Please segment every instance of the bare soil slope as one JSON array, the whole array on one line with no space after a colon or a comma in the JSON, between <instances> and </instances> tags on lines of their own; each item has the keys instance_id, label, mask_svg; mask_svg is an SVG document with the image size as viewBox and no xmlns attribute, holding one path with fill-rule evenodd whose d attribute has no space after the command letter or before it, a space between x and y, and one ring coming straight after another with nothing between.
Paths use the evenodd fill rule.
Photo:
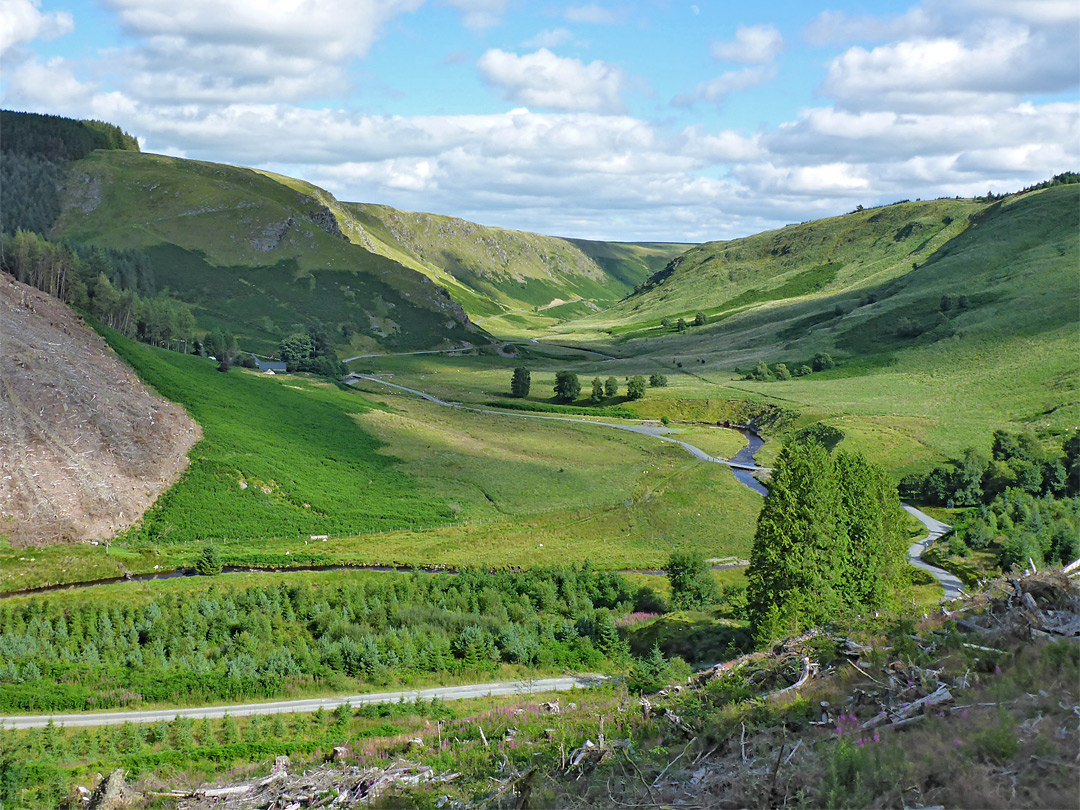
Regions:
<instances>
[{"instance_id":1,"label":"bare soil slope","mask_svg":"<svg viewBox=\"0 0 1080 810\"><path fill-rule=\"evenodd\" d=\"M197 424L178 406L150 391L80 318L59 301L6 275L0 275L0 531L18 546L108 537L136 522L162 491L174 482L188 463L186 452L202 435Z\"/></svg>"}]
</instances>

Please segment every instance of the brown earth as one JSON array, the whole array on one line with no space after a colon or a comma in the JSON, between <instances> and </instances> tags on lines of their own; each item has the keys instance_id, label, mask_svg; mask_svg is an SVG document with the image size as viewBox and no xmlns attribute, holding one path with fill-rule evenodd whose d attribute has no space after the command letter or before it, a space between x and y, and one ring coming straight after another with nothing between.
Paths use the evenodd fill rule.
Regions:
<instances>
[{"instance_id":1,"label":"brown earth","mask_svg":"<svg viewBox=\"0 0 1080 810\"><path fill-rule=\"evenodd\" d=\"M0 273L0 530L14 546L38 545L109 537L133 524L187 466L186 452L202 436L198 425L180 408L147 388L84 321L60 301Z\"/></svg>"}]
</instances>

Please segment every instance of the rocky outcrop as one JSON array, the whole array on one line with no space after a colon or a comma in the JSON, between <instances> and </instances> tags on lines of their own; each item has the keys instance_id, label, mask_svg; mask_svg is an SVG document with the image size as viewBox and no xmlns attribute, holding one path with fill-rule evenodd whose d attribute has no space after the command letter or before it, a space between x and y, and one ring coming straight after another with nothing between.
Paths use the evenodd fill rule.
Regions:
<instances>
[{"instance_id":1,"label":"rocky outcrop","mask_svg":"<svg viewBox=\"0 0 1080 810\"><path fill-rule=\"evenodd\" d=\"M272 222L268 224L256 235L251 238L251 245L257 251L265 253L272 251L279 247L295 223L294 217L290 216L282 222Z\"/></svg>"},{"instance_id":2,"label":"rocky outcrop","mask_svg":"<svg viewBox=\"0 0 1080 810\"><path fill-rule=\"evenodd\" d=\"M87 810L121 810L129 805L123 769L116 769L100 782L93 792L87 806Z\"/></svg>"},{"instance_id":3,"label":"rocky outcrop","mask_svg":"<svg viewBox=\"0 0 1080 810\"><path fill-rule=\"evenodd\" d=\"M319 228L330 235L343 240L347 240L347 238L341 230L337 219L331 210L325 205L319 204L318 209L307 214L308 219Z\"/></svg>"}]
</instances>

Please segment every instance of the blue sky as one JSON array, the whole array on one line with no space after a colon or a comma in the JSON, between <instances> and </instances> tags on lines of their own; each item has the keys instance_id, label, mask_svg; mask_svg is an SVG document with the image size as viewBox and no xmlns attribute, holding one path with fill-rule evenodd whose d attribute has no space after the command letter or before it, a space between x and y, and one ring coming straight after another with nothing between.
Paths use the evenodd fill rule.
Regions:
<instances>
[{"instance_id":1,"label":"blue sky","mask_svg":"<svg viewBox=\"0 0 1080 810\"><path fill-rule=\"evenodd\" d=\"M5 107L113 121L139 137L147 151L265 168L308 179L344 199L450 214L488 224L585 238L695 241L728 238L891 200L1011 190L1079 166L1080 7L1072 0L927 0L919 2L763 2L430 0L0 0L0 89Z\"/></svg>"}]
</instances>

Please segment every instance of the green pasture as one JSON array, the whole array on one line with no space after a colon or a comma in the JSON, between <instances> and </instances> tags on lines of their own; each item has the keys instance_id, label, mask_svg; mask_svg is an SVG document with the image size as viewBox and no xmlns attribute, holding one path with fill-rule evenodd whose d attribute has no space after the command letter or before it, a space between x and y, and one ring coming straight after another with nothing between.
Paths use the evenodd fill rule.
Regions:
<instances>
[{"instance_id":1,"label":"green pasture","mask_svg":"<svg viewBox=\"0 0 1080 810\"><path fill-rule=\"evenodd\" d=\"M454 516L446 502L422 497L415 481L379 451L379 442L361 428L352 415L372 409L372 404L354 393L320 382L290 376L268 377L236 368L222 375L211 361L148 347L106 331L106 339L146 382L183 407L202 426L204 437L190 452L191 464L179 480L145 515L141 525L128 533L128 540L150 544L335 533L352 533L446 522Z\"/></svg>"}]
</instances>

